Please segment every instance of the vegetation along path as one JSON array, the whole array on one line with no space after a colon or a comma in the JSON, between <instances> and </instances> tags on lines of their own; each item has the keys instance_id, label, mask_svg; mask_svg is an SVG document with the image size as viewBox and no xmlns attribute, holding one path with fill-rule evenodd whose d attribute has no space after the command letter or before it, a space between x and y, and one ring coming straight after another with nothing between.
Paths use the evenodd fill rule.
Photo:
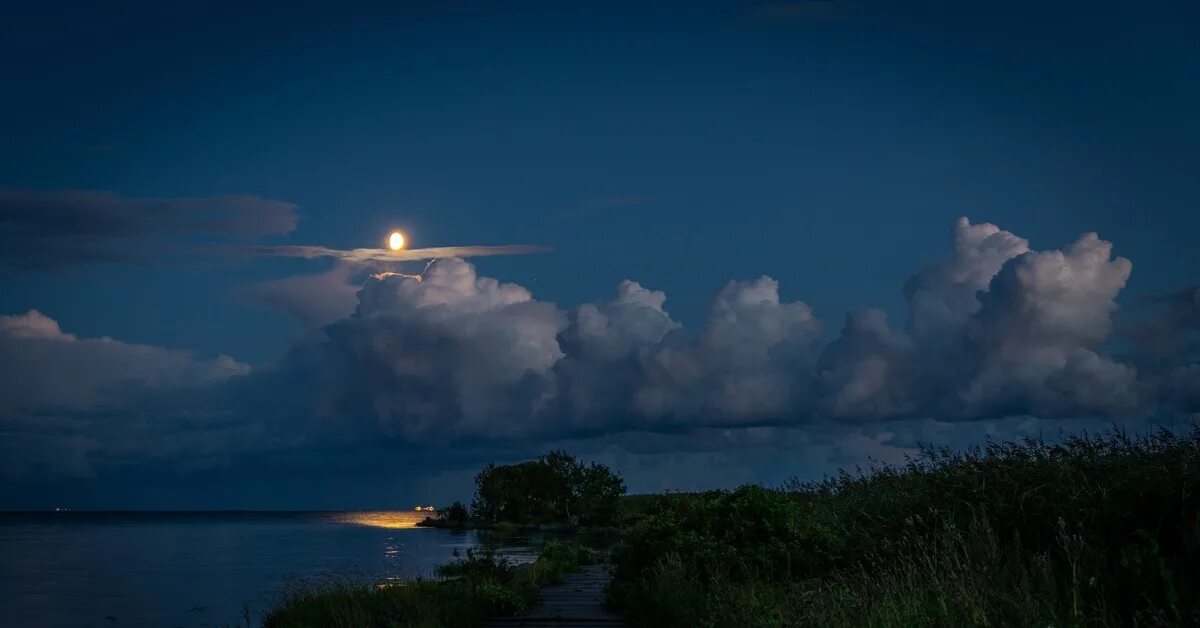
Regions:
<instances>
[{"instance_id":1,"label":"vegetation along path","mask_svg":"<svg viewBox=\"0 0 1200 628\"><path fill-rule=\"evenodd\" d=\"M606 609L604 587L612 577L608 565L587 565L578 572L565 574L562 584L542 588L539 592L536 605L526 614L516 617L493 618L484 625L491 628L526 626L535 627L569 626L573 628L592 627L617 627L626 625L621 619Z\"/></svg>"}]
</instances>

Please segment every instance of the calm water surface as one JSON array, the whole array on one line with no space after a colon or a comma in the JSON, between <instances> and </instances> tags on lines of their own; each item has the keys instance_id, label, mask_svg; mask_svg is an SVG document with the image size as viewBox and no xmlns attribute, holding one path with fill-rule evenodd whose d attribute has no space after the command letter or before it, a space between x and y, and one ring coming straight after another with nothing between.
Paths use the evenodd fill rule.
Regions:
<instances>
[{"instance_id":1,"label":"calm water surface","mask_svg":"<svg viewBox=\"0 0 1200 628\"><path fill-rule=\"evenodd\" d=\"M0 623L5 626L58 628L185 627L244 625L244 609L248 610L251 625L257 625L263 611L286 587L321 578L399 579L432 574L433 567L452 558L455 552L488 542L519 561L533 556L535 539L511 537L499 542L476 533L411 527L425 514L399 510L392 512L289 513L0 513Z\"/></svg>"}]
</instances>

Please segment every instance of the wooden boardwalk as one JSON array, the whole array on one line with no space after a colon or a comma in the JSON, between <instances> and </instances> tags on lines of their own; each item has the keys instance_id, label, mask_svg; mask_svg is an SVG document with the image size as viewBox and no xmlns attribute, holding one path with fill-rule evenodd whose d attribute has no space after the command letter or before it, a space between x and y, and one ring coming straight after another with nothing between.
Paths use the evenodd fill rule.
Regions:
<instances>
[{"instance_id":1,"label":"wooden boardwalk","mask_svg":"<svg viewBox=\"0 0 1200 628\"><path fill-rule=\"evenodd\" d=\"M611 578L608 565L584 566L580 572L566 574L563 584L541 588L536 604L529 612L520 616L489 619L485 626L490 628L533 627L612 628L626 626L625 622L605 608L604 587Z\"/></svg>"}]
</instances>

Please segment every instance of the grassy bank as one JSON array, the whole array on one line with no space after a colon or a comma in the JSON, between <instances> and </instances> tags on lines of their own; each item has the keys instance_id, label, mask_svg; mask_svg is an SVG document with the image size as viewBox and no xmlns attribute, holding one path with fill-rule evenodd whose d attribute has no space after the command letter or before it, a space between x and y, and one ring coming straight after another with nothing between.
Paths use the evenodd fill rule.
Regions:
<instances>
[{"instance_id":1,"label":"grassy bank","mask_svg":"<svg viewBox=\"0 0 1200 628\"><path fill-rule=\"evenodd\" d=\"M735 491L660 497L636 505L645 513L629 523L613 556L616 572L610 595L617 608L635 625L739 626L1069 626L1180 625L1200 622L1200 463L1198 434L1131 439L1115 434L1073 439L1059 446L1033 442L997 445L964 453L932 452L899 468L885 468L779 491L750 486Z\"/></svg>"},{"instance_id":2,"label":"grassy bank","mask_svg":"<svg viewBox=\"0 0 1200 628\"><path fill-rule=\"evenodd\" d=\"M555 541L546 543L535 563L515 565L489 551L470 550L466 556L438 567L438 579L418 579L396 584L381 584L357 581L336 581L306 586L289 592L264 619L263 626L269 628L350 627L462 627L479 625L486 617L517 614L528 608L534 601L538 587L561 582L565 573L594 560L589 550L573 543Z\"/></svg>"}]
</instances>

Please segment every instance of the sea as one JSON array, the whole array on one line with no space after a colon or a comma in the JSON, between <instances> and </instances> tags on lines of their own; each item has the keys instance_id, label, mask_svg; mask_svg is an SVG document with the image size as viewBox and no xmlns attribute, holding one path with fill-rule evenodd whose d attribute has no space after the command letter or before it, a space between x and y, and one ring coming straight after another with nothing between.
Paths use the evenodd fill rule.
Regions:
<instances>
[{"instance_id":1,"label":"sea","mask_svg":"<svg viewBox=\"0 0 1200 628\"><path fill-rule=\"evenodd\" d=\"M290 590L330 581L359 580L374 582L434 576L434 568L473 547L487 546L517 562L532 560L542 539L525 536L495 536L481 531L459 531L414 527L427 513L408 511L286 512L72 512L0 513L0 625L21 628L111 628L130 627L179 628L259 625L264 613Z\"/></svg>"}]
</instances>

